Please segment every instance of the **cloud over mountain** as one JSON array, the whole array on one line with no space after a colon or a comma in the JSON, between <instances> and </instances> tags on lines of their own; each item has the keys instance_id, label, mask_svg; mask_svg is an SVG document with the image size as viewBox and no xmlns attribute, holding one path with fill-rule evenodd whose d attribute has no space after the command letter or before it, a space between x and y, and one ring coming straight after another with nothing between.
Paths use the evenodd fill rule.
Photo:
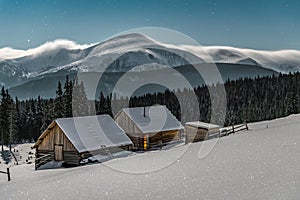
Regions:
<instances>
[{"instance_id":1,"label":"cloud over mountain","mask_svg":"<svg viewBox=\"0 0 300 200\"><path fill-rule=\"evenodd\" d=\"M5 47L0 49L0 59L11 59L23 57L28 56L35 56L51 51L58 51L61 49L70 49L68 50L78 49L82 50L94 45L96 44L79 44L73 41L65 39L59 39L52 41L48 41L45 43L37 47L31 49L25 50L18 49L14 49L10 47Z\"/></svg>"}]
</instances>

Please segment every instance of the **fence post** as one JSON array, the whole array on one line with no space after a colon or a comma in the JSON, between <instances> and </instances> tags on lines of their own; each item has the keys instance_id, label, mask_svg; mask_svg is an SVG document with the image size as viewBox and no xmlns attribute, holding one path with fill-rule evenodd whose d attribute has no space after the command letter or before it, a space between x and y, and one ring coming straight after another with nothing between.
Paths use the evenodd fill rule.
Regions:
<instances>
[{"instance_id":1,"label":"fence post","mask_svg":"<svg viewBox=\"0 0 300 200\"><path fill-rule=\"evenodd\" d=\"M234 125L232 125L232 128L234 134L235 132Z\"/></svg>"},{"instance_id":2,"label":"fence post","mask_svg":"<svg viewBox=\"0 0 300 200\"><path fill-rule=\"evenodd\" d=\"M246 129L249 130L247 123L246 124Z\"/></svg>"},{"instance_id":3,"label":"fence post","mask_svg":"<svg viewBox=\"0 0 300 200\"><path fill-rule=\"evenodd\" d=\"M9 182L11 180L10 176L10 172L8 167L7 170L8 180Z\"/></svg>"}]
</instances>

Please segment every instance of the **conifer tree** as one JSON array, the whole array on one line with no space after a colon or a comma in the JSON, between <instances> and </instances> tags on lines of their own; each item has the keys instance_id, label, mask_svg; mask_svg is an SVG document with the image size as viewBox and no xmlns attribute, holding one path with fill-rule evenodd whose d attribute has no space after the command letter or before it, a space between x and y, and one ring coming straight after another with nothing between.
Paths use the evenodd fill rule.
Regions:
<instances>
[{"instance_id":1,"label":"conifer tree","mask_svg":"<svg viewBox=\"0 0 300 200\"><path fill-rule=\"evenodd\" d=\"M73 115L74 117L83 116L87 116L89 113L89 104L87 96L85 92L85 89L82 81L79 85L78 80L76 77L75 81L72 94L72 105Z\"/></svg>"},{"instance_id":2,"label":"conifer tree","mask_svg":"<svg viewBox=\"0 0 300 200\"><path fill-rule=\"evenodd\" d=\"M40 131L43 132L50 124L55 118L54 113L54 104L53 99L49 99L48 101L45 101L43 108L42 127L41 125Z\"/></svg>"},{"instance_id":3,"label":"conifer tree","mask_svg":"<svg viewBox=\"0 0 300 200\"><path fill-rule=\"evenodd\" d=\"M34 140L35 140L39 137L40 133L40 130L43 124L43 107L42 100L40 96L38 96L38 98L36 102L36 113L34 117L35 125Z\"/></svg>"},{"instance_id":4,"label":"conifer tree","mask_svg":"<svg viewBox=\"0 0 300 200\"><path fill-rule=\"evenodd\" d=\"M16 107L16 103L15 105L12 99L11 100L10 108L9 125L9 144L10 152L12 148L12 144L16 142L16 139L19 132L18 125L18 115L19 115Z\"/></svg>"},{"instance_id":5,"label":"conifer tree","mask_svg":"<svg viewBox=\"0 0 300 200\"><path fill-rule=\"evenodd\" d=\"M10 108L11 110L10 105L11 107L10 97L7 90L4 89L4 87L2 87L1 94L1 102L0 107L1 113L0 118L1 136L2 150L5 143L7 145L9 141L9 126Z\"/></svg>"},{"instance_id":6,"label":"conifer tree","mask_svg":"<svg viewBox=\"0 0 300 200\"><path fill-rule=\"evenodd\" d=\"M64 108L65 114L64 112L65 117L72 117L72 90L73 88L72 81L69 80L69 76L66 76L66 81L64 87L63 100L64 98Z\"/></svg>"},{"instance_id":7,"label":"conifer tree","mask_svg":"<svg viewBox=\"0 0 300 200\"><path fill-rule=\"evenodd\" d=\"M109 96L105 97L103 93L104 92L100 92L99 103L99 107L97 113L98 114L107 114L111 115L110 100Z\"/></svg>"},{"instance_id":8,"label":"conifer tree","mask_svg":"<svg viewBox=\"0 0 300 200\"><path fill-rule=\"evenodd\" d=\"M18 143L21 142L22 138L21 132L23 123L22 124L22 120L20 108L20 102L17 96L15 99L15 124L16 132L15 139Z\"/></svg>"},{"instance_id":9,"label":"conifer tree","mask_svg":"<svg viewBox=\"0 0 300 200\"><path fill-rule=\"evenodd\" d=\"M290 86L289 84L288 89L286 97L287 106L286 109L286 114L288 115L292 114L296 114L298 110L297 105L298 104L297 99L297 94L295 89L296 89L294 85L293 84L292 79L290 82Z\"/></svg>"},{"instance_id":10,"label":"conifer tree","mask_svg":"<svg viewBox=\"0 0 300 200\"><path fill-rule=\"evenodd\" d=\"M58 85L56 92L56 97L54 101L54 114L55 118L62 118L66 115L63 114L65 113L64 108L63 93L61 83L59 80Z\"/></svg>"},{"instance_id":11,"label":"conifer tree","mask_svg":"<svg viewBox=\"0 0 300 200\"><path fill-rule=\"evenodd\" d=\"M2 151L4 143L6 145L10 144L14 139L14 135L16 134L14 114L14 103L10 96L7 89L6 91L3 86L2 88L1 93L2 99L1 97L0 112L1 112L0 119L1 140L2 146Z\"/></svg>"}]
</instances>

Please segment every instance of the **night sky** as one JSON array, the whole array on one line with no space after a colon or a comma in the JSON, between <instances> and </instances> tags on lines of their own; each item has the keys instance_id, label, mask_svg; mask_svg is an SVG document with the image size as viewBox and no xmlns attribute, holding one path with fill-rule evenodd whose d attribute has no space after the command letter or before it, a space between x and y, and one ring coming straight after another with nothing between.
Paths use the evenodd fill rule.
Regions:
<instances>
[{"instance_id":1,"label":"night sky","mask_svg":"<svg viewBox=\"0 0 300 200\"><path fill-rule=\"evenodd\" d=\"M72 0L21 0L17 1L9 0L0 0L0 48L8 46L14 48L24 49L31 48L56 39L69 39L81 44L99 42L111 36L130 29L142 27L162 27L177 30L191 37L203 45L223 45L247 48L273 50L284 49L300 49L300 0L254 0L250 1L240 0L209 0L205 1L199 0L192 1L180 0L102 0L95 1L91 0L76 1Z\"/></svg>"}]
</instances>

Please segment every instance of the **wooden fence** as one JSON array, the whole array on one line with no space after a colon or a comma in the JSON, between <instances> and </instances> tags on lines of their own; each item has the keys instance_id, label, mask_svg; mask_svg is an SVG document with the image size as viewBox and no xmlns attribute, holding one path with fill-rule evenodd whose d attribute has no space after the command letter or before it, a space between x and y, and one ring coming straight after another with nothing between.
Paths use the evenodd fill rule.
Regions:
<instances>
[{"instance_id":1,"label":"wooden fence","mask_svg":"<svg viewBox=\"0 0 300 200\"><path fill-rule=\"evenodd\" d=\"M51 154L47 154L38 158L36 158L35 163L35 169L37 169L41 166L45 164L50 161L54 160L54 155L52 152Z\"/></svg>"},{"instance_id":2,"label":"wooden fence","mask_svg":"<svg viewBox=\"0 0 300 200\"><path fill-rule=\"evenodd\" d=\"M10 171L8 167L6 172L4 171L0 171L0 173L5 174L7 174L8 178L8 181L12 180L11 179L10 175Z\"/></svg>"},{"instance_id":3,"label":"wooden fence","mask_svg":"<svg viewBox=\"0 0 300 200\"><path fill-rule=\"evenodd\" d=\"M234 126L234 125L227 129L226 130L221 136L227 136L231 134L237 133L237 132L245 130L249 130L247 123L239 125Z\"/></svg>"}]
</instances>

